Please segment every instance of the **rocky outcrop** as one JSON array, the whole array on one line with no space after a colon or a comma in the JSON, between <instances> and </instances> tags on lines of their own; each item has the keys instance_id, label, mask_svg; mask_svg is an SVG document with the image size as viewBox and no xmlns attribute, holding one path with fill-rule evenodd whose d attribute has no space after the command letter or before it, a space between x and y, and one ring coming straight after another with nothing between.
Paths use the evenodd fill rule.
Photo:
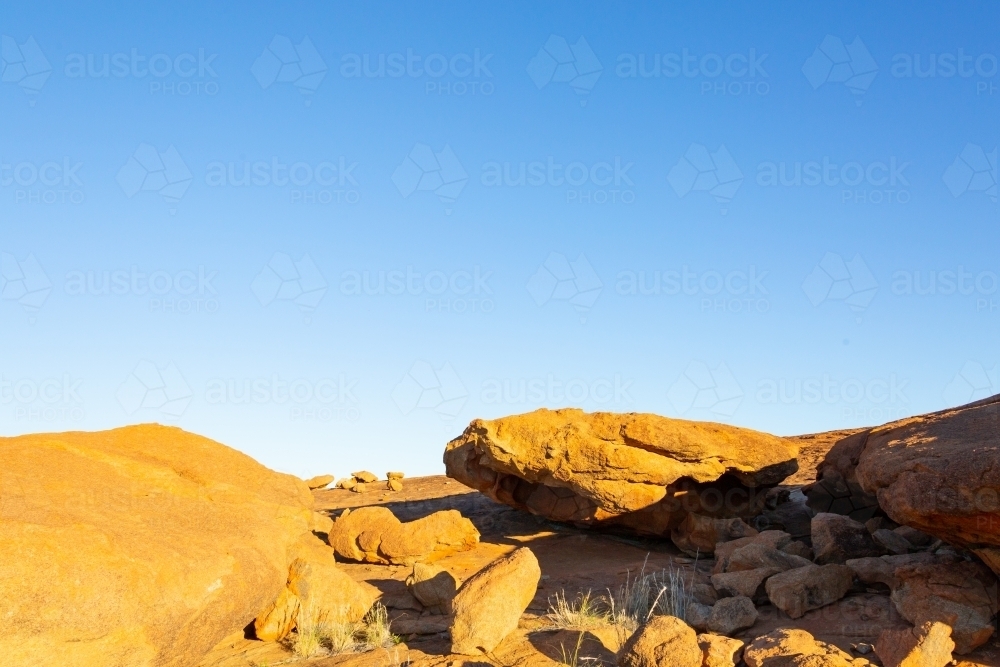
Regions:
<instances>
[{"instance_id":1,"label":"rocky outcrop","mask_svg":"<svg viewBox=\"0 0 1000 667\"><path fill-rule=\"evenodd\" d=\"M811 506L817 507L825 479L839 476L847 481L854 480L861 491L876 497L881 508L895 522L937 537L951 544L972 550L996 572L1000 572L1000 466L996 465L1000 439L1000 395L967 405L897 421L853 435L833 447L818 470L819 482L806 490ZM844 513L841 509L831 507L829 511Z\"/></svg>"},{"instance_id":2,"label":"rocky outcrop","mask_svg":"<svg viewBox=\"0 0 1000 667\"><path fill-rule=\"evenodd\" d=\"M747 646L744 652L744 659L748 667L870 667L872 663L862 658L854 658L849 654L831 644L816 640L809 632L799 629L780 629L756 639Z\"/></svg>"},{"instance_id":3,"label":"rocky outcrop","mask_svg":"<svg viewBox=\"0 0 1000 667\"><path fill-rule=\"evenodd\" d=\"M388 508L371 506L352 510L346 510L337 518L329 532L328 539L337 556L348 560L382 564L411 565L419 561L428 561L456 552L471 549L478 543L479 535L473 524L456 510L441 511L405 524L399 521Z\"/></svg>"},{"instance_id":4,"label":"rocky outcrop","mask_svg":"<svg viewBox=\"0 0 1000 667\"><path fill-rule=\"evenodd\" d=\"M875 652L881 660L884 667L944 667L952 662L955 645L951 638L951 629L948 625L938 622L927 622L918 627L901 630L886 630L881 633L874 647Z\"/></svg>"},{"instance_id":5,"label":"rocky outcrop","mask_svg":"<svg viewBox=\"0 0 1000 667\"><path fill-rule=\"evenodd\" d=\"M670 419L650 414L585 413L577 409L543 410L494 420L474 420L463 434L448 444L444 456L447 475L503 503L550 519L588 526L605 526L642 534L668 535L690 512L713 518L753 517L763 509L766 491L796 470L796 444L775 436L726 425Z\"/></svg>"},{"instance_id":6,"label":"rocky outcrop","mask_svg":"<svg viewBox=\"0 0 1000 667\"><path fill-rule=\"evenodd\" d=\"M325 488L334 481L335 477L332 475L319 475L306 480L305 483L310 490L317 490Z\"/></svg>"},{"instance_id":7,"label":"rocky outcrop","mask_svg":"<svg viewBox=\"0 0 1000 667\"><path fill-rule=\"evenodd\" d=\"M493 562L468 579L459 590L452 602L454 617L450 627L451 651L458 654L473 655L492 652L508 634L517 628L519 619L534 597L541 574L537 559L529 549L522 547L510 554Z\"/></svg>"},{"instance_id":8,"label":"rocky outcrop","mask_svg":"<svg viewBox=\"0 0 1000 667\"><path fill-rule=\"evenodd\" d=\"M662 667L668 665L672 667L702 667L703 653L694 630L681 620L672 616L656 616L639 628L625 643L620 650L617 662L618 667Z\"/></svg>"},{"instance_id":9,"label":"rocky outcrop","mask_svg":"<svg viewBox=\"0 0 1000 667\"><path fill-rule=\"evenodd\" d=\"M41 434L0 439L0 598L4 599L0 623L0 654L11 665L98 667L114 665L178 667L196 662L224 637L243 628L277 599L288 581L290 548L315 526L312 495L301 480L268 470L243 454L211 440L171 427L144 425L92 433Z\"/></svg>"}]
</instances>

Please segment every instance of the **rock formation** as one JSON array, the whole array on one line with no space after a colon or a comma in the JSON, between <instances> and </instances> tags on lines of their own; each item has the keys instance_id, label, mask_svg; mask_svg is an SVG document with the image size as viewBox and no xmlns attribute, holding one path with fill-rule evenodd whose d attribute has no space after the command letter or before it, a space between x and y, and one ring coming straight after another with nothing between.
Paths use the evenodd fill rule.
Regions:
<instances>
[{"instance_id":1,"label":"rock formation","mask_svg":"<svg viewBox=\"0 0 1000 667\"><path fill-rule=\"evenodd\" d=\"M643 534L668 535L691 512L714 518L753 517L763 509L766 491L797 470L797 445L785 439L755 431L720 424L677 420L649 414L585 413L578 409L544 410L493 420L474 420L463 434L448 444L443 458L448 475L500 502L552 519L587 526L608 526Z\"/></svg>"},{"instance_id":2,"label":"rock formation","mask_svg":"<svg viewBox=\"0 0 1000 667\"><path fill-rule=\"evenodd\" d=\"M313 496L301 480L268 470L243 454L211 440L171 427L144 425L92 433L40 434L0 439L0 599L4 599L0 623L0 653L10 665L136 666L177 666L194 664L224 637L244 627L277 598L287 584L291 546L318 524L312 510Z\"/></svg>"},{"instance_id":3,"label":"rock formation","mask_svg":"<svg viewBox=\"0 0 1000 667\"><path fill-rule=\"evenodd\" d=\"M334 523L328 534L328 539L337 556L348 560L384 564L410 565L474 547L478 543L479 534L471 522L455 510L436 512L421 519L403 524L385 507L363 507L354 511L346 510Z\"/></svg>"}]
</instances>

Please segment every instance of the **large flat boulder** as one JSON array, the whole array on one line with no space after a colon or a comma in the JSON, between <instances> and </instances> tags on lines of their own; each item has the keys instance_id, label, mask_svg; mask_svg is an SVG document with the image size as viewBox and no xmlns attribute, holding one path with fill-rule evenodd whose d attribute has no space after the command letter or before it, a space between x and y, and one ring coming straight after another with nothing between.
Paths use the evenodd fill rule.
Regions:
<instances>
[{"instance_id":1,"label":"large flat boulder","mask_svg":"<svg viewBox=\"0 0 1000 667\"><path fill-rule=\"evenodd\" d=\"M834 446L819 469L820 480L806 491L813 505L823 497L828 480L843 479L848 488L854 479L861 492L876 497L881 508L895 522L937 537L951 544L973 550L996 572L1000 573L1000 464L1000 399L1000 395L960 407L900 420L856 434ZM827 511L850 513L833 507Z\"/></svg>"},{"instance_id":2,"label":"large flat boulder","mask_svg":"<svg viewBox=\"0 0 1000 667\"><path fill-rule=\"evenodd\" d=\"M579 409L544 410L492 420L474 420L459 437L449 442L443 457L448 475L497 501L554 520L586 526L609 526L637 533L668 536L690 512L713 518L751 518L763 509L766 491L797 470L797 446L789 440L747 429L713 423L671 419L651 414L585 413Z\"/></svg>"},{"instance_id":3,"label":"large flat boulder","mask_svg":"<svg viewBox=\"0 0 1000 667\"><path fill-rule=\"evenodd\" d=\"M312 511L313 496L301 480L266 469L245 455L216 442L169 426L141 425L94 433L77 432L0 438L0 641L0 653L10 665L97 667L176 667L194 664L223 638L243 628L278 598L288 580L290 548L318 523Z\"/></svg>"}]
</instances>

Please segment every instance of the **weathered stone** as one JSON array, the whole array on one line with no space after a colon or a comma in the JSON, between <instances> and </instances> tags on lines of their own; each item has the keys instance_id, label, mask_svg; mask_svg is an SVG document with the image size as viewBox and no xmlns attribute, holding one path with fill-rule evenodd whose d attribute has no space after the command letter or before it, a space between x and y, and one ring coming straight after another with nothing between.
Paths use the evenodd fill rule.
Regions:
<instances>
[{"instance_id":1,"label":"weathered stone","mask_svg":"<svg viewBox=\"0 0 1000 667\"><path fill-rule=\"evenodd\" d=\"M398 492L403 490L403 482L399 479L394 478L387 481L387 489L393 491Z\"/></svg>"},{"instance_id":2,"label":"weathered stone","mask_svg":"<svg viewBox=\"0 0 1000 667\"><path fill-rule=\"evenodd\" d=\"M391 471L386 473L386 478L389 480L402 480L404 477L404 473L396 471Z\"/></svg>"},{"instance_id":3,"label":"weathered stone","mask_svg":"<svg viewBox=\"0 0 1000 667\"><path fill-rule=\"evenodd\" d=\"M816 640L809 632L799 629L779 629L757 638L744 649L744 660L749 667L870 667L871 663L863 658L855 658L833 645Z\"/></svg>"},{"instance_id":4,"label":"weathered stone","mask_svg":"<svg viewBox=\"0 0 1000 667\"><path fill-rule=\"evenodd\" d=\"M713 605L706 628L711 632L728 635L753 626L757 619L758 613L751 599L744 596L736 596L721 599Z\"/></svg>"},{"instance_id":5,"label":"weathered stone","mask_svg":"<svg viewBox=\"0 0 1000 667\"><path fill-rule=\"evenodd\" d=\"M452 602L454 617L450 627L451 653L474 655L491 652L511 632L517 628L518 621L536 593L541 574L537 559L529 549L522 547L510 554L493 562L468 579L459 590Z\"/></svg>"},{"instance_id":6,"label":"weathered stone","mask_svg":"<svg viewBox=\"0 0 1000 667\"><path fill-rule=\"evenodd\" d=\"M786 553L798 556L807 560L812 560L814 556L813 550L808 545L803 542L795 540L791 542L780 549L782 551Z\"/></svg>"},{"instance_id":7,"label":"weathered stone","mask_svg":"<svg viewBox=\"0 0 1000 667\"><path fill-rule=\"evenodd\" d=\"M766 568L772 568L783 571L801 567L812 564L808 560L762 544L750 544L734 550L728 560L728 572Z\"/></svg>"},{"instance_id":8,"label":"weathered stone","mask_svg":"<svg viewBox=\"0 0 1000 667\"><path fill-rule=\"evenodd\" d=\"M313 497L302 480L268 470L245 455L209 439L171 427L148 424L92 433L78 432L0 438L0 649L6 663L12 665L93 667L197 664L221 639L242 628L278 598L287 581L289 546L314 528Z\"/></svg>"},{"instance_id":9,"label":"weathered stone","mask_svg":"<svg viewBox=\"0 0 1000 667\"><path fill-rule=\"evenodd\" d=\"M946 667L953 659L952 652L956 646L951 638L951 629L948 625L938 622L926 622L919 627L903 630L886 630L881 633L874 647L875 652L881 660L884 667Z\"/></svg>"},{"instance_id":10,"label":"weathered stone","mask_svg":"<svg viewBox=\"0 0 1000 667\"><path fill-rule=\"evenodd\" d=\"M685 620L694 629L700 631L707 631L709 622L714 604L710 605L705 604L694 601L689 601L685 609Z\"/></svg>"},{"instance_id":11,"label":"weathered stone","mask_svg":"<svg viewBox=\"0 0 1000 667\"><path fill-rule=\"evenodd\" d=\"M334 475L321 475L319 476L313 477L305 481L305 483L310 490L315 490L324 488L334 481Z\"/></svg>"},{"instance_id":12,"label":"weathered stone","mask_svg":"<svg viewBox=\"0 0 1000 667\"><path fill-rule=\"evenodd\" d=\"M780 549L789 544L791 540L791 536L783 531L769 530L760 533L756 536L736 539L728 542L717 544L715 551L716 562L712 573L719 573L728 571L730 557L736 549L752 544L761 544L776 549Z\"/></svg>"},{"instance_id":13,"label":"weathered stone","mask_svg":"<svg viewBox=\"0 0 1000 667\"><path fill-rule=\"evenodd\" d=\"M843 514L859 522L864 522L882 513L875 495L864 490L858 480L856 474L856 465L871 429L850 434L837 441L817 468L816 482L803 487L802 491L807 498L808 505L814 512Z\"/></svg>"},{"instance_id":14,"label":"weathered stone","mask_svg":"<svg viewBox=\"0 0 1000 667\"><path fill-rule=\"evenodd\" d=\"M932 536L924 532L909 526L900 526L893 529L893 532L905 539L911 544L915 546L921 547L930 545L935 540Z\"/></svg>"},{"instance_id":15,"label":"weathered stone","mask_svg":"<svg viewBox=\"0 0 1000 667\"><path fill-rule=\"evenodd\" d=\"M415 598L433 614L446 614L450 613L452 601L457 591L457 581L451 573L436 565L421 563L415 563L412 572L406 580L406 585Z\"/></svg>"},{"instance_id":16,"label":"weathered stone","mask_svg":"<svg viewBox=\"0 0 1000 667\"><path fill-rule=\"evenodd\" d=\"M701 667L734 667L741 659L744 642L717 634L700 634L696 637L703 654Z\"/></svg>"},{"instance_id":17,"label":"weathered stone","mask_svg":"<svg viewBox=\"0 0 1000 667\"><path fill-rule=\"evenodd\" d=\"M876 543L864 525L844 515L828 513L816 514L812 521L812 547L815 554L815 562L820 564L835 563L843 563L849 559L884 555L885 550Z\"/></svg>"},{"instance_id":18,"label":"weathered stone","mask_svg":"<svg viewBox=\"0 0 1000 667\"><path fill-rule=\"evenodd\" d=\"M806 503L806 498L800 490L790 494L787 501L777 505L772 509L766 510L748 522L759 531L770 530L780 530L788 533L795 539L808 538L811 530L811 519L814 513Z\"/></svg>"},{"instance_id":19,"label":"weathered stone","mask_svg":"<svg viewBox=\"0 0 1000 667\"><path fill-rule=\"evenodd\" d=\"M696 583L691 586L691 596L693 600L702 604L712 605L718 600L719 595L716 589L711 585L703 583Z\"/></svg>"},{"instance_id":20,"label":"weathered stone","mask_svg":"<svg viewBox=\"0 0 1000 667\"><path fill-rule=\"evenodd\" d=\"M907 565L928 564L936 563L943 564L955 563L957 559L952 556L940 556L928 553L916 553L905 555L889 555L878 557L871 557L849 560L845 563L862 583L869 584L880 583L892 589L897 588L900 582L895 575L897 569Z\"/></svg>"},{"instance_id":21,"label":"weathered stone","mask_svg":"<svg viewBox=\"0 0 1000 667\"><path fill-rule=\"evenodd\" d=\"M766 491L797 469L797 446L789 440L745 429L717 424L676 420L648 414L585 413L578 409L544 410L493 420L474 420L461 436L448 443L444 458L448 475L500 502L552 519L587 526L609 526L644 534L667 535L691 512L716 518L753 517L762 510Z\"/></svg>"},{"instance_id":22,"label":"weathered stone","mask_svg":"<svg viewBox=\"0 0 1000 667\"><path fill-rule=\"evenodd\" d=\"M672 616L655 616L635 632L623 645L617 660L617 667L702 667L703 652L699 644L695 631L681 620Z\"/></svg>"},{"instance_id":23,"label":"weathered stone","mask_svg":"<svg viewBox=\"0 0 1000 667\"><path fill-rule=\"evenodd\" d=\"M356 481L353 486L349 487L351 491L357 493L363 493L367 491L367 486L365 483Z\"/></svg>"},{"instance_id":24,"label":"weathered stone","mask_svg":"<svg viewBox=\"0 0 1000 667\"><path fill-rule=\"evenodd\" d=\"M358 583L337 567L331 550L312 534L302 536L290 549L289 556L292 560L289 570L286 590L280 594L275 602L255 619L254 624L257 638L264 641L277 641L283 639L298 622L302 614L308 614L312 623L335 623L356 622L363 618L378 596L378 590L371 586Z\"/></svg>"},{"instance_id":25,"label":"weathered stone","mask_svg":"<svg viewBox=\"0 0 1000 667\"><path fill-rule=\"evenodd\" d=\"M370 506L350 511L346 510L334 523L329 533L329 542L339 557L349 560L373 563L411 565L419 561L432 560L448 554L473 548L478 543L479 534L471 522L455 510L441 511L403 525L386 507Z\"/></svg>"},{"instance_id":26,"label":"weathered stone","mask_svg":"<svg viewBox=\"0 0 1000 667\"><path fill-rule=\"evenodd\" d=\"M724 596L745 596L757 601L763 601L767 599L764 588L764 584L768 578L783 571L776 568L758 568L754 569L715 574L711 578L712 584L719 593Z\"/></svg>"},{"instance_id":27,"label":"weathered stone","mask_svg":"<svg viewBox=\"0 0 1000 667\"><path fill-rule=\"evenodd\" d=\"M843 598L851 587L853 579L851 570L846 565L830 564L821 566L811 564L806 566L781 573L770 577L765 584L768 597L774 605L794 619L803 616L807 611L825 606Z\"/></svg>"},{"instance_id":28,"label":"weathered stone","mask_svg":"<svg viewBox=\"0 0 1000 667\"><path fill-rule=\"evenodd\" d=\"M841 475L854 478L867 494L877 495L879 505L892 520L943 540L948 543L974 551L1000 573L1000 559L992 556L990 550L1000 548L1000 466L995 465L1000 441L1000 394L977 402L951 409L900 420L857 434L849 449L836 444L820 468L837 469Z\"/></svg>"},{"instance_id":29,"label":"weathered stone","mask_svg":"<svg viewBox=\"0 0 1000 667\"><path fill-rule=\"evenodd\" d=\"M682 551L693 556L709 556L713 553L717 543L730 541L739 538L755 536L759 533L739 518L719 519L691 513L671 532L671 538L674 544Z\"/></svg>"},{"instance_id":30,"label":"weathered stone","mask_svg":"<svg viewBox=\"0 0 1000 667\"><path fill-rule=\"evenodd\" d=\"M893 531L884 528L880 528L872 533L873 540L886 551L892 554L898 555L907 554L913 546L907 540Z\"/></svg>"},{"instance_id":31,"label":"weathered stone","mask_svg":"<svg viewBox=\"0 0 1000 667\"><path fill-rule=\"evenodd\" d=\"M348 490L352 490L357 484L357 481L353 478L347 478L337 481L336 488Z\"/></svg>"},{"instance_id":32,"label":"weathered stone","mask_svg":"<svg viewBox=\"0 0 1000 667\"><path fill-rule=\"evenodd\" d=\"M992 617L997 613L996 580L991 571L975 562L961 562L952 564L923 564L904 566L896 569L895 576L899 583L890 596L901 615L917 627L928 621L939 621L951 626L956 653L965 654L988 641L994 631Z\"/></svg>"},{"instance_id":33,"label":"weathered stone","mask_svg":"<svg viewBox=\"0 0 1000 667\"><path fill-rule=\"evenodd\" d=\"M351 473L352 477L358 482L365 483L373 483L378 481L378 476L368 471L360 471Z\"/></svg>"}]
</instances>

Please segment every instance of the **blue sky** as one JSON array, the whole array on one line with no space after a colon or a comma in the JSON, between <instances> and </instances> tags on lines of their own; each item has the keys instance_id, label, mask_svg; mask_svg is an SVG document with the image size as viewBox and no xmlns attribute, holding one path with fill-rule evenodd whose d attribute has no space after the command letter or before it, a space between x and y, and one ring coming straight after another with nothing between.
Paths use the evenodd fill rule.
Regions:
<instances>
[{"instance_id":1,"label":"blue sky","mask_svg":"<svg viewBox=\"0 0 1000 667\"><path fill-rule=\"evenodd\" d=\"M413 474L440 472L442 446L472 419L567 405L721 421L784 434L875 424L1000 392L1000 209L997 202L1000 84L996 6L983 2L949 8L916 2L798 8L702 3L673 7L587 3L365 3L249 3L238 10L202 3L72 5L3 3L0 147L0 337L0 428L5 434L103 428L149 421L169 422L223 441L278 469L302 475L394 468Z\"/></svg>"}]
</instances>

